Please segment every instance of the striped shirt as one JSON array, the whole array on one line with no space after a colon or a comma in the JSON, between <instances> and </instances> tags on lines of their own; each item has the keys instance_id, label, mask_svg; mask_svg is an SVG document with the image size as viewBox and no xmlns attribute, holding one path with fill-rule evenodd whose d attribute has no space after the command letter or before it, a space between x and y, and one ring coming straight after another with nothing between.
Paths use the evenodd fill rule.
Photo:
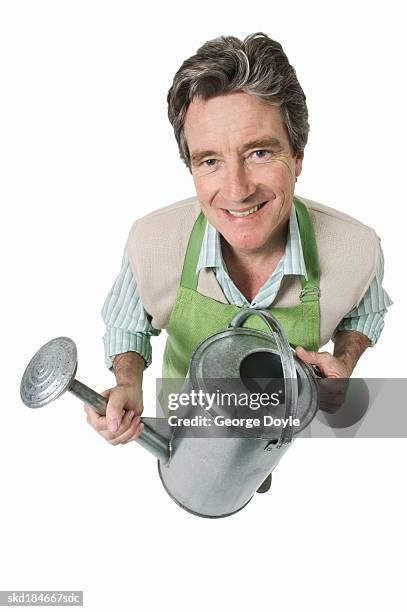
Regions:
<instances>
[{"instance_id":1,"label":"striped shirt","mask_svg":"<svg viewBox=\"0 0 407 612\"><path fill-rule=\"evenodd\" d=\"M138 352L145 360L146 366L150 365L152 352L150 338L159 334L161 330L156 329L151 325L149 316L142 305L136 280L131 271L126 252L123 257L120 273L108 294L102 309L102 316L106 326L106 332L104 336L105 360L108 368L112 367L114 357L118 354L130 351ZM302 275L307 277L296 213L293 206L291 213L285 251L274 271L250 303L231 280L223 260L219 232L207 222L197 266L197 272L204 268L212 268L227 301L231 304L259 309L270 308L278 292L282 280L285 275ZM359 331L368 337L373 345L377 342L384 325L384 316L392 301L382 286L384 271L384 260L381 246L377 273L358 306L341 321L334 332L332 340L338 331L345 330Z\"/></svg>"}]
</instances>

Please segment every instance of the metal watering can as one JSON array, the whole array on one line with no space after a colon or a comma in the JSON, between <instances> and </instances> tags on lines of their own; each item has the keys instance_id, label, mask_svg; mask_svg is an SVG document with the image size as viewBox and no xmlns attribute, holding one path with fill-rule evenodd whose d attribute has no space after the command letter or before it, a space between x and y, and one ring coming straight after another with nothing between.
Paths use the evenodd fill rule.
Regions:
<instances>
[{"instance_id":1,"label":"metal watering can","mask_svg":"<svg viewBox=\"0 0 407 612\"><path fill-rule=\"evenodd\" d=\"M235 316L226 329L207 338L196 348L191 358L189 371L182 391L186 393L210 389L213 381L225 380L225 389L230 392L231 382L236 390L245 390L257 380L280 379L284 391L283 400L272 415L284 418L285 426L261 425L249 429L231 420L231 425L222 427L222 438L217 427L208 427L203 438L182 427L176 427L166 436L159 433L143 418L144 430L137 442L158 458L158 470L164 488L174 501L185 510L202 517L215 518L225 517L241 510L251 499L259 486L277 464L295 436L311 422L318 408L319 400L318 387L313 369L296 357L278 321L264 310L243 309ZM68 390L94 408L98 414L105 415L108 400L76 379L77 353L75 343L70 338L62 337L49 341L32 358L23 375L20 389L22 401L30 408L41 407L56 399ZM213 403L209 411L197 403L188 407L188 418L236 416L236 407L227 409L218 403ZM266 324L272 335L240 325L249 317L257 314Z\"/></svg>"}]
</instances>

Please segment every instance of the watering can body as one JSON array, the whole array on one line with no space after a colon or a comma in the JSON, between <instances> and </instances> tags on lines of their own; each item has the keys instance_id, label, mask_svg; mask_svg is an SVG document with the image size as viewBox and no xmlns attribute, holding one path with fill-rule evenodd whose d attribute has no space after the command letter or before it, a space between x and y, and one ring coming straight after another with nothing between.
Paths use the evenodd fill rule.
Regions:
<instances>
[{"instance_id":1,"label":"watering can body","mask_svg":"<svg viewBox=\"0 0 407 612\"><path fill-rule=\"evenodd\" d=\"M259 486L278 463L292 442L293 436L301 431L310 423L318 408L318 388L313 370L297 358L288 343L281 326L266 312L247 309L238 314L226 330L217 333L204 340L194 351L182 392L189 397L202 391L217 398L209 410L198 403L189 405L184 412L191 422L211 418L211 426L198 428L199 434L194 434L193 428L178 426L172 430L169 461L158 461L158 467L163 486L172 499L184 509L197 515L212 518L228 516L242 509L251 499ZM270 391L270 379L274 390L280 387L282 401L270 408L255 411L232 404L220 403L219 398L235 394L240 397L245 393L252 397L253 389ZM245 319L254 314L261 316L272 331L271 335L241 325ZM265 425L265 413L277 419L284 419L292 425ZM239 423L251 423L247 417L256 417L258 425L248 427ZM218 418L220 423L229 422L229 426L214 426L213 421Z\"/></svg>"}]
</instances>

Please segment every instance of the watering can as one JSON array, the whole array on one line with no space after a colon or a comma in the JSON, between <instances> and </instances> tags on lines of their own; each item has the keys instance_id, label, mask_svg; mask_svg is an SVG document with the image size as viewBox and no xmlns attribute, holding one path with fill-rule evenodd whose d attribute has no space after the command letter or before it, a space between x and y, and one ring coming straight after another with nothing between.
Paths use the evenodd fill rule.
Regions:
<instances>
[{"instance_id":1,"label":"watering can","mask_svg":"<svg viewBox=\"0 0 407 612\"><path fill-rule=\"evenodd\" d=\"M185 434L185 427L175 427L166 435L160 433L143 417L144 430L136 441L158 459L158 470L163 486L172 499L185 510L202 517L215 518L226 517L239 511L248 504L259 486L278 463L296 435L310 423L318 408L319 400L318 387L313 369L297 357L291 348L280 324L266 310L242 309L232 320L226 329L210 336L199 344L192 355L183 391L191 396L191 391L208 391L216 380L229 392L231 383L235 391L246 390L256 381L279 380L283 400L273 412L285 426L261 423L249 429L240 423L239 419L225 419L236 414L236 405L226 410L224 405L214 402L209 410L198 403L188 406L188 418L205 416L213 420L222 417L223 421L230 424L223 427L221 437L218 427L209 427L204 436L198 437L190 433ZM75 343L70 338L62 337L49 341L32 358L23 375L20 389L22 401L30 408L41 407L56 399L68 390L94 408L98 414L105 415L108 400L76 379L77 353ZM263 320L271 334L242 326L245 320L255 314Z\"/></svg>"}]
</instances>

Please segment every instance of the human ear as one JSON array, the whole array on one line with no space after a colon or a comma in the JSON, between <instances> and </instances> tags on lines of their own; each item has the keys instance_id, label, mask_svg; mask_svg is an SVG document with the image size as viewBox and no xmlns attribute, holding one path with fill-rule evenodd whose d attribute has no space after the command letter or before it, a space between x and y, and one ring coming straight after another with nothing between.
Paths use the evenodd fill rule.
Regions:
<instances>
[{"instance_id":1,"label":"human ear","mask_svg":"<svg viewBox=\"0 0 407 612\"><path fill-rule=\"evenodd\" d=\"M295 158L295 175L296 179L301 173L302 169L302 164L304 156L304 152L303 150L299 152Z\"/></svg>"}]
</instances>

